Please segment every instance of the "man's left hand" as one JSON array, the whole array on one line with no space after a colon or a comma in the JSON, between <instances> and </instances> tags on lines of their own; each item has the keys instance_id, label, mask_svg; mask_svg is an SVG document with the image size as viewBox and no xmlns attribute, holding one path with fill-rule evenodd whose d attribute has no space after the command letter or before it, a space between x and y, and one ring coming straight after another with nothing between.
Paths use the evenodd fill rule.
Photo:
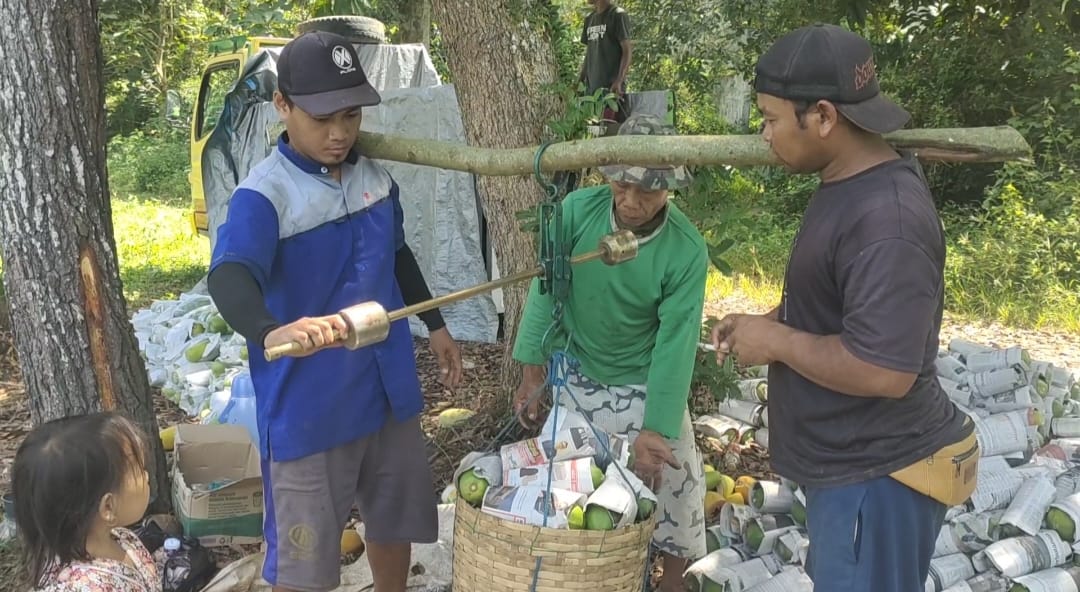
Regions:
<instances>
[{"instance_id":1,"label":"man's left hand","mask_svg":"<svg viewBox=\"0 0 1080 592\"><path fill-rule=\"evenodd\" d=\"M718 364L722 364L727 355L734 353L740 365L749 366L769 364L775 361L773 353L773 346L784 326L764 315L740 314L732 314L726 316L715 325L712 332L712 343L716 349Z\"/></svg>"},{"instance_id":2,"label":"man's left hand","mask_svg":"<svg viewBox=\"0 0 1080 592\"><path fill-rule=\"evenodd\" d=\"M430 332L429 339L431 351L436 355L441 371L440 382L448 389L456 388L460 383L462 376L462 361L460 349L445 326L437 330Z\"/></svg>"},{"instance_id":3,"label":"man's left hand","mask_svg":"<svg viewBox=\"0 0 1080 592\"><path fill-rule=\"evenodd\" d=\"M661 480L664 464L676 469L681 468L673 454L671 447L659 433L648 430L641 430L633 442L633 448L635 459L632 469L635 473L651 491L656 492L661 484Z\"/></svg>"}]
</instances>

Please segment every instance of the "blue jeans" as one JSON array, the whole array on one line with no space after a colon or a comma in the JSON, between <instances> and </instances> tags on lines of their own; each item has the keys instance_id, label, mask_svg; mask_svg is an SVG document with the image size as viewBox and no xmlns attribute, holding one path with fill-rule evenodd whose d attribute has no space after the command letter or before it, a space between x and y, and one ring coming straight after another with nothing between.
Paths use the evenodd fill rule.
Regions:
<instances>
[{"instance_id":1,"label":"blue jeans","mask_svg":"<svg viewBox=\"0 0 1080 592\"><path fill-rule=\"evenodd\" d=\"M942 527L947 507L887 476L867 481L838 487L806 487L807 527L810 543L806 569L815 586L815 592L923 592L937 538Z\"/></svg>"}]
</instances>

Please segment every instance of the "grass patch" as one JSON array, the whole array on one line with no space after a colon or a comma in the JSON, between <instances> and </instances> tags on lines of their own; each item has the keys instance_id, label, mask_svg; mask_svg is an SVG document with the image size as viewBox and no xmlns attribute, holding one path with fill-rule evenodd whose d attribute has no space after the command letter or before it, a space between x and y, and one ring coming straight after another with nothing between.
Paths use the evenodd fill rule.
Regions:
<instances>
[{"instance_id":1,"label":"grass patch","mask_svg":"<svg viewBox=\"0 0 1080 592\"><path fill-rule=\"evenodd\" d=\"M982 208L972 213L960 212L947 208L943 216L948 243L946 267L946 308L958 318L992 320L1008 325L1043 329L1049 328L1080 334L1080 245L1075 238L1080 235L1080 199L1076 193L1080 186L1080 175L1061 185L1067 186L1073 204L1055 213L1044 212L1037 201L1055 192L1055 183L1035 171L1006 167L1001 181L990 190Z\"/></svg>"},{"instance_id":2,"label":"grass patch","mask_svg":"<svg viewBox=\"0 0 1080 592\"><path fill-rule=\"evenodd\" d=\"M121 277L129 310L132 314L156 299L174 299L194 286L205 274L209 263L209 241L195 233L190 223L189 146L186 133L158 124L128 135L113 137L108 147L108 169L112 200L113 220Z\"/></svg>"},{"instance_id":3,"label":"grass patch","mask_svg":"<svg viewBox=\"0 0 1080 592\"><path fill-rule=\"evenodd\" d=\"M1050 286L1044 294L1018 293L1006 282L976 282L971 280L970 267L965 268L964 255L950 249L946 271L947 291L946 310L952 320L964 322L998 322L1005 326L1058 331L1080 334L1080 295L1059 285ZM755 307L764 311L779 304L782 291L782 279L780 275L750 275L737 273L727 277L712 267L707 281L706 301L715 301L739 296Z\"/></svg>"},{"instance_id":4,"label":"grass patch","mask_svg":"<svg viewBox=\"0 0 1080 592\"><path fill-rule=\"evenodd\" d=\"M186 200L178 199L163 200L159 198L151 199L131 195L112 199L114 229L122 281L130 314L142 308L156 299L173 299L194 286L205 275L209 262L209 240L195 234L189 221L189 205Z\"/></svg>"},{"instance_id":5,"label":"grass patch","mask_svg":"<svg viewBox=\"0 0 1080 592\"><path fill-rule=\"evenodd\" d=\"M706 288L706 302L712 302L736 296L746 299L753 307L762 309L763 312L771 309L779 304L782 290L782 285L779 281L769 278L749 276L737 273L730 276L723 275L714 268L710 268ZM751 312L742 310L725 312Z\"/></svg>"},{"instance_id":6,"label":"grass patch","mask_svg":"<svg viewBox=\"0 0 1080 592\"><path fill-rule=\"evenodd\" d=\"M1009 248L1010 242L987 230L976 232L967 232L950 241L946 265L946 309L956 319L970 321L996 321L1008 326L1061 330L1080 335L1080 296L1078 287L1031 272L1030 268L1046 263L1046 258L1026 259L1025 255Z\"/></svg>"}]
</instances>

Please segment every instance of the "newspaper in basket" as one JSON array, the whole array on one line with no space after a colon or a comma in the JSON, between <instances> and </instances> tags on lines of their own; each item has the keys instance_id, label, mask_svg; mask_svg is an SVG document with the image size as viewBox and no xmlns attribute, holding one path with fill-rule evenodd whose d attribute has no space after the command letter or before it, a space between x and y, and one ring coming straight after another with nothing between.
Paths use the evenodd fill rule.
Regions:
<instances>
[{"instance_id":1,"label":"newspaper in basket","mask_svg":"<svg viewBox=\"0 0 1080 592\"><path fill-rule=\"evenodd\" d=\"M550 466L546 464L535 466L522 467L509 470L505 476L504 483L508 486L537 486L546 487L549 482L552 489L561 489L588 494L593 492L598 485L597 478L603 479L603 474L595 464L592 457L588 457L556 462Z\"/></svg>"},{"instance_id":2,"label":"newspaper in basket","mask_svg":"<svg viewBox=\"0 0 1080 592\"><path fill-rule=\"evenodd\" d=\"M498 518L516 523L534 525L546 524L552 528L567 528L570 510L576 506L583 506L587 498L584 494L566 490L552 488L549 492L545 485L526 485L522 486L501 486L488 489L483 502L482 511Z\"/></svg>"}]
</instances>

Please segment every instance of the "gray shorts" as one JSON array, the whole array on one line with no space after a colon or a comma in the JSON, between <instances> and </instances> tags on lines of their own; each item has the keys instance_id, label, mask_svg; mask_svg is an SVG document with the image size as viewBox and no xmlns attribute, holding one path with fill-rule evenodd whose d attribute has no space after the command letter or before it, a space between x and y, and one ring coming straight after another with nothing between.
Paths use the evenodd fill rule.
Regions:
<instances>
[{"instance_id":1,"label":"gray shorts","mask_svg":"<svg viewBox=\"0 0 1080 592\"><path fill-rule=\"evenodd\" d=\"M697 447L690 416L689 410L683 412L681 431L677 439L666 439L679 465L678 469L664 466L661 487L655 493L658 499L656 512L657 522L652 542L662 551L681 559L697 560L706 554L704 501L705 490L703 457ZM640 431L645 415L646 385L613 386L600 384L573 369L567 372L567 387L582 407L576 407L573 399L564 394L560 402L566 409L580 413L598 428L614 434L625 434L632 444Z\"/></svg>"},{"instance_id":2,"label":"gray shorts","mask_svg":"<svg viewBox=\"0 0 1080 592\"><path fill-rule=\"evenodd\" d=\"M367 541L375 543L433 543L438 537L437 500L418 416L399 423L390 418L379 432L327 451L287 462L263 461L266 556L262 575L269 584L305 592L323 592L338 587L340 582L340 539L355 501L364 524Z\"/></svg>"}]
</instances>

